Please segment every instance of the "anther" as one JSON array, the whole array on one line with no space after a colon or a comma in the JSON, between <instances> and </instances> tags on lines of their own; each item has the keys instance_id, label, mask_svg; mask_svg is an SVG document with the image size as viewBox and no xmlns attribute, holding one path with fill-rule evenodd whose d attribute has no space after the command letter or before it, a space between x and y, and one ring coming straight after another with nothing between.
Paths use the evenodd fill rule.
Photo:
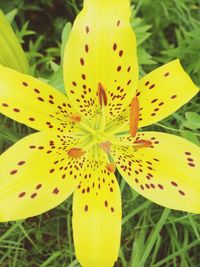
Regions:
<instances>
[{"instance_id":1,"label":"anther","mask_svg":"<svg viewBox=\"0 0 200 267\"><path fill-rule=\"evenodd\" d=\"M151 147L152 146L152 142L149 140L145 140L139 139L141 140L137 140L133 143L137 145L134 147L139 148Z\"/></svg>"},{"instance_id":2,"label":"anther","mask_svg":"<svg viewBox=\"0 0 200 267\"><path fill-rule=\"evenodd\" d=\"M104 152L109 153L110 151L111 143L108 141L105 142L100 144L100 146L103 150Z\"/></svg>"},{"instance_id":3,"label":"anther","mask_svg":"<svg viewBox=\"0 0 200 267\"><path fill-rule=\"evenodd\" d=\"M111 173L115 173L116 169L116 167L114 163L110 163L106 165L106 167L107 171Z\"/></svg>"},{"instance_id":4,"label":"anther","mask_svg":"<svg viewBox=\"0 0 200 267\"><path fill-rule=\"evenodd\" d=\"M98 94L100 106L101 106L101 108L103 103L105 107L107 104L107 97L106 92L102 84L100 82L98 85Z\"/></svg>"},{"instance_id":5,"label":"anther","mask_svg":"<svg viewBox=\"0 0 200 267\"><path fill-rule=\"evenodd\" d=\"M77 123L81 121L81 116L78 114L73 114L69 116L72 122L73 122Z\"/></svg>"},{"instance_id":6,"label":"anther","mask_svg":"<svg viewBox=\"0 0 200 267\"><path fill-rule=\"evenodd\" d=\"M135 137L138 130L139 118L139 102L137 97L134 97L131 103L130 108L130 133L132 137Z\"/></svg>"},{"instance_id":7,"label":"anther","mask_svg":"<svg viewBox=\"0 0 200 267\"><path fill-rule=\"evenodd\" d=\"M85 150L84 152L81 148L71 148L68 152L68 156L72 158L78 158L84 155L85 154Z\"/></svg>"}]
</instances>

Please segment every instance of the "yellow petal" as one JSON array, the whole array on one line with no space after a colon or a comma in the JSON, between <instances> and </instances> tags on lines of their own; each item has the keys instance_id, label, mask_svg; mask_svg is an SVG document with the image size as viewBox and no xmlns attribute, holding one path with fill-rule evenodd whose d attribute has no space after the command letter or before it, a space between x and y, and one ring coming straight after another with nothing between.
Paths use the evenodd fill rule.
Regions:
<instances>
[{"instance_id":1,"label":"yellow petal","mask_svg":"<svg viewBox=\"0 0 200 267\"><path fill-rule=\"evenodd\" d=\"M73 131L74 123L71 123L70 116L74 112L72 109L68 99L54 88L44 83L39 80L27 75L22 74L11 69L0 66L0 112L9 117L15 120L25 124L35 129L40 130L53 130L59 132L65 130L69 132Z\"/></svg>"},{"instance_id":2,"label":"yellow petal","mask_svg":"<svg viewBox=\"0 0 200 267\"><path fill-rule=\"evenodd\" d=\"M188 141L180 137L164 133L148 132L142 132L137 135L138 140L149 140L153 143L151 147L140 148L135 150L133 146L113 147L111 152L120 173L131 187L145 197L156 203L169 208L196 213L200 213L200 181L199 177L200 173L200 148ZM121 141L126 142L133 145L133 140L131 140L130 136L121 137Z\"/></svg>"},{"instance_id":3,"label":"yellow petal","mask_svg":"<svg viewBox=\"0 0 200 267\"><path fill-rule=\"evenodd\" d=\"M79 141L63 135L58 138L56 135L47 133L36 133L22 139L0 156L0 163L1 169L0 174L0 221L6 221L22 219L40 214L56 206L65 200L76 188L80 180L80 173L81 173L85 158L74 159L67 157L67 151L71 146L76 146Z\"/></svg>"},{"instance_id":4,"label":"yellow petal","mask_svg":"<svg viewBox=\"0 0 200 267\"><path fill-rule=\"evenodd\" d=\"M103 266L108 267L112 267L117 259L119 250L121 229L121 198L118 183L113 173L108 171L106 167L108 162L102 154L98 160L94 160L92 154L88 160L87 166L83 172L83 179L82 181L74 193L73 204L73 231L76 255L81 264L86 267L98 267Z\"/></svg>"},{"instance_id":5,"label":"yellow petal","mask_svg":"<svg viewBox=\"0 0 200 267\"><path fill-rule=\"evenodd\" d=\"M129 104L134 95L136 89L138 78L138 71L136 51L136 42L135 35L131 28L129 21L130 15L130 4L129 0L106 1L105 0L91 1L85 1L84 7L76 19L65 50L64 65L64 77L66 90L68 95L79 109L87 118L91 120L100 105L97 94L99 83L104 89L107 96L107 106L106 110L107 116L107 120L111 120L122 111L127 104Z\"/></svg>"},{"instance_id":6,"label":"yellow petal","mask_svg":"<svg viewBox=\"0 0 200 267\"><path fill-rule=\"evenodd\" d=\"M198 93L199 90L192 81L188 75L183 69L179 61L180 60L175 60L156 69L142 78L139 82L138 87L137 95L139 102L140 110L139 127L147 126L157 122L165 118L170 115L176 111ZM120 116L118 121L122 124L127 122L127 126L126 124L121 131L128 131L130 127L128 123L130 111L130 107L127 107L126 111Z\"/></svg>"}]
</instances>

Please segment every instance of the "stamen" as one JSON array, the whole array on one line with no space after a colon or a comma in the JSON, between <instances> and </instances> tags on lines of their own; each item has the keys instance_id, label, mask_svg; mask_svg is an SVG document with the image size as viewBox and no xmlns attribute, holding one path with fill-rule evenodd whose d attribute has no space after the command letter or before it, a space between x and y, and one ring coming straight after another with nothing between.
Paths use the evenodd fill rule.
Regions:
<instances>
[{"instance_id":1,"label":"stamen","mask_svg":"<svg viewBox=\"0 0 200 267\"><path fill-rule=\"evenodd\" d=\"M108 141L105 142L100 144L100 147L105 151L103 152L109 153L110 151L111 143Z\"/></svg>"},{"instance_id":2,"label":"stamen","mask_svg":"<svg viewBox=\"0 0 200 267\"><path fill-rule=\"evenodd\" d=\"M133 143L137 145L134 147L139 148L151 147L152 146L152 142L149 140L145 140L139 139L141 140L137 140Z\"/></svg>"},{"instance_id":3,"label":"stamen","mask_svg":"<svg viewBox=\"0 0 200 267\"><path fill-rule=\"evenodd\" d=\"M116 169L116 167L114 163L109 163L111 164L107 164L106 167L107 171L111 173L115 173Z\"/></svg>"},{"instance_id":4,"label":"stamen","mask_svg":"<svg viewBox=\"0 0 200 267\"><path fill-rule=\"evenodd\" d=\"M130 110L130 133L132 137L135 137L138 130L139 118L139 102L137 97L134 97L131 103Z\"/></svg>"},{"instance_id":5,"label":"stamen","mask_svg":"<svg viewBox=\"0 0 200 267\"><path fill-rule=\"evenodd\" d=\"M72 122L73 122L77 123L81 121L81 116L78 114L73 114L69 116Z\"/></svg>"},{"instance_id":6,"label":"stamen","mask_svg":"<svg viewBox=\"0 0 200 267\"><path fill-rule=\"evenodd\" d=\"M81 148L71 148L68 152L68 156L74 158L78 158L84 155L85 154L85 150L84 152Z\"/></svg>"},{"instance_id":7,"label":"stamen","mask_svg":"<svg viewBox=\"0 0 200 267\"><path fill-rule=\"evenodd\" d=\"M106 92L102 84L100 82L98 85L98 94L100 106L101 106L101 108L103 103L105 107L107 104L107 97Z\"/></svg>"}]
</instances>

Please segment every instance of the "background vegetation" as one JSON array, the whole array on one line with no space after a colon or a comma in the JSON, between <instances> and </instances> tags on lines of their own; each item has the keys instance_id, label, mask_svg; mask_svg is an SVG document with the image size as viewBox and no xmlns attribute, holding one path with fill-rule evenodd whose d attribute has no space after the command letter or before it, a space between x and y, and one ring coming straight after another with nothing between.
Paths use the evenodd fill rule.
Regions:
<instances>
[{"instance_id":1,"label":"background vegetation","mask_svg":"<svg viewBox=\"0 0 200 267\"><path fill-rule=\"evenodd\" d=\"M157 267L162 266L173 267L200 267L200 215L191 214L168 210L154 204L145 199L129 188L119 177L123 198L123 229L120 254L116 267ZM131 22L137 34L138 42L138 51L141 76L160 65L178 57L197 85L200 85L200 6L199 1L191 0L134 0L132 4L133 12ZM31 74L42 78L55 86L59 90L63 91L62 71L61 64L63 48L70 26L82 6L82 0L34 0L30 1L18 0L0 0L0 7L7 15L25 50L31 67ZM72 238L71 219L71 198L58 207L42 215L22 221L0 224L0 266L18 267L73 266L80 266L75 258ZM199 95L171 117L149 128L153 130L164 131L183 136L200 146L199 138L200 134L200 101ZM0 152L2 152L9 146L32 131L25 126L14 122L7 118L0 116Z\"/></svg>"}]
</instances>

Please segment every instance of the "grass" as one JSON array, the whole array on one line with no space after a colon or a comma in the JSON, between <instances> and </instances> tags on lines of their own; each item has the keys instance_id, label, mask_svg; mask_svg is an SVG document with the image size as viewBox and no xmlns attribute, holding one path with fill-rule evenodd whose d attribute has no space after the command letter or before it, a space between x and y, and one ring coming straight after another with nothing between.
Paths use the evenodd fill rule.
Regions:
<instances>
[{"instance_id":1,"label":"grass","mask_svg":"<svg viewBox=\"0 0 200 267\"><path fill-rule=\"evenodd\" d=\"M200 267L200 215L195 215L163 208L145 199L129 188L119 176L123 202L123 226L121 246L119 257L116 267ZM200 7L198 2L194 0L184 0L180 1L172 0L156 1L146 0L134 0L133 5L133 14L131 22L137 34L138 44L138 52L141 76L160 65L178 57L197 85L200 85L200 63L199 54L200 32ZM59 90L63 91L62 70L60 66L62 51L72 22L82 6L82 0L56 1L51 0L45 1L22 1L1 0L0 6L10 19L19 39L23 42L30 64L31 74L46 79ZM0 224L0 266L5 267L42 267L49 266L54 267L61 266L76 267L80 266L75 258L72 235L71 218L71 209L72 197L58 207L39 216L22 221ZM199 95L192 100L192 101L170 117L147 129L167 132L185 137L200 146L199 138L200 134L200 108ZM8 147L24 136L32 132L27 127L2 116L0 120L0 151L2 152ZM67 26L63 29L67 22Z\"/></svg>"}]
</instances>

